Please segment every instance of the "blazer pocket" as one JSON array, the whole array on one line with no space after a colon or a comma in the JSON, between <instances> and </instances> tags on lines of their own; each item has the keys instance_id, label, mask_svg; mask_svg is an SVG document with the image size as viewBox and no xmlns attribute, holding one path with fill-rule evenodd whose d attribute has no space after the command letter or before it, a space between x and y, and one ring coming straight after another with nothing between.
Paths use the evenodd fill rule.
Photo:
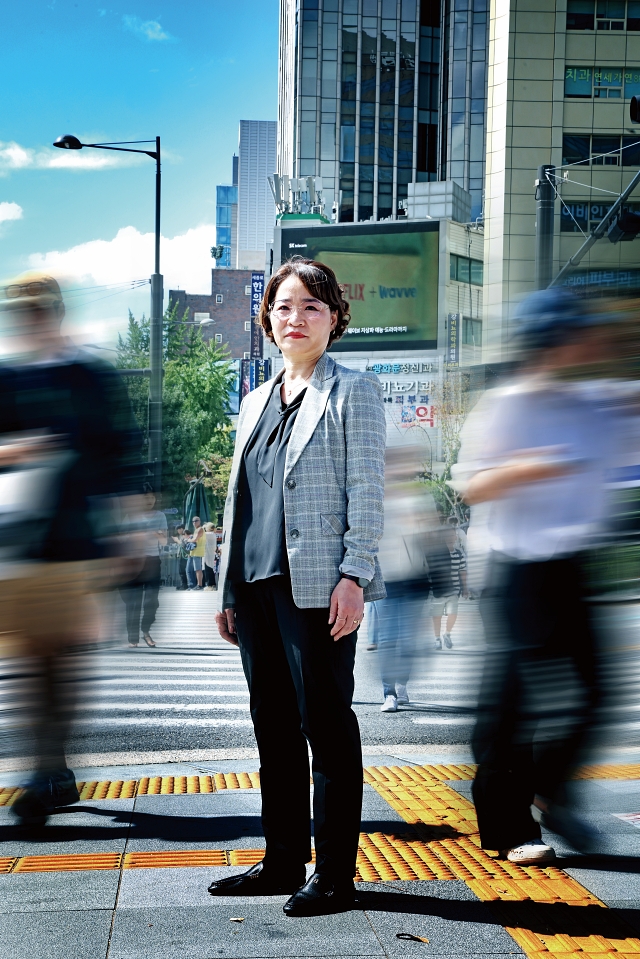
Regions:
<instances>
[{"instance_id":1,"label":"blazer pocket","mask_svg":"<svg viewBox=\"0 0 640 959\"><path fill-rule=\"evenodd\" d=\"M345 532L346 526L346 517L333 513L323 513L321 516L321 526L323 534L328 535L341 535Z\"/></svg>"}]
</instances>

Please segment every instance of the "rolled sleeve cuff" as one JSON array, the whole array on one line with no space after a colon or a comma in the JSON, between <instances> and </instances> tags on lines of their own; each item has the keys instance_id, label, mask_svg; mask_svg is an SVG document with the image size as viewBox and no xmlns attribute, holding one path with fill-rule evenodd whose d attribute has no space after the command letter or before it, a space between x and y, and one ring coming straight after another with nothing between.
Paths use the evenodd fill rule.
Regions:
<instances>
[{"instance_id":1,"label":"rolled sleeve cuff","mask_svg":"<svg viewBox=\"0 0 640 959\"><path fill-rule=\"evenodd\" d=\"M371 583L372 577L371 570L359 567L349 564L344 563L340 565L339 570L341 574L346 574L366 579Z\"/></svg>"}]
</instances>

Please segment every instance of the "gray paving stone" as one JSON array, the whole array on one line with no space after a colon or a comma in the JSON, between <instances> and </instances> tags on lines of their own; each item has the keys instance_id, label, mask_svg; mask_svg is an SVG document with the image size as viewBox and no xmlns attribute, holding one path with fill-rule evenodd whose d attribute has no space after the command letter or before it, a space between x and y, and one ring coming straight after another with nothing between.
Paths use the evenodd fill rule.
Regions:
<instances>
[{"instance_id":1,"label":"gray paving stone","mask_svg":"<svg viewBox=\"0 0 640 959\"><path fill-rule=\"evenodd\" d=\"M78 912L62 911L0 914L0 939L2 955L14 959L90 959L101 959L106 956L112 914L111 910L87 910Z\"/></svg>"},{"instance_id":2,"label":"gray paving stone","mask_svg":"<svg viewBox=\"0 0 640 959\"><path fill-rule=\"evenodd\" d=\"M408 883L370 884L358 884L358 899L388 957L419 955L443 955L468 957L474 955L522 954L516 944L496 920L487 904L480 902L463 881L417 881ZM405 932L430 939L428 944L396 939L399 932Z\"/></svg>"},{"instance_id":3,"label":"gray paving stone","mask_svg":"<svg viewBox=\"0 0 640 959\"><path fill-rule=\"evenodd\" d=\"M80 854L94 852L123 852L130 831L134 800L106 800L93 802L82 802L64 809L51 816L45 826L36 828L19 826L6 808L0 810L0 855L7 856Z\"/></svg>"},{"instance_id":4,"label":"gray paving stone","mask_svg":"<svg viewBox=\"0 0 640 959\"><path fill-rule=\"evenodd\" d=\"M171 959L175 956L192 959L274 959L312 957L319 959L336 956L363 959L385 955L365 915L356 911L327 917L289 919L282 912L282 901L245 901L241 912L233 900L226 901L211 899L208 907L192 907L117 909L108 959ZM245 917L242 923L230 922L231 917Z\"/></svg>"},{"instance_id":5,"label":"gray paving stone","mask_svg":"<svg viewBox=\"0 0 640 959\"><path fill-rule=\"evenodd\" d=\"M120 873L116 870L69 873L17 873L9 875L0 875L0 913L23 912L50 912L54 910L114 909Z\"/></svg>"},{"instance_id":6,"label":"gray paving stone","mask_svg":"<svg viewBox=\"0 0 640 959\"><path fill-rule=\"evenodd\" d=\"M263 848L264 840L260 816L261 810L261 797L258 791L237 790L229 793L162 796L143 796L136 799L127 851L202 848L220 849L237 848Z\"/></svg>"}]
</instances>

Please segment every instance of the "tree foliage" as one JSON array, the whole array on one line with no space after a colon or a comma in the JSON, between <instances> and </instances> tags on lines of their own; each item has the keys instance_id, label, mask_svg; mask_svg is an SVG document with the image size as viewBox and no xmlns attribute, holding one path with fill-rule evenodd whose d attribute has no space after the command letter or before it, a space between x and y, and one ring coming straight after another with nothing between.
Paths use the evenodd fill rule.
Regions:
<instances>
[{"instance_id":1,"label":"tree foliage","mask_svg":"<svg viewBox=\"0 0 640 959\"><path fill-rule=\"evenodd\" d=\"M461 431L472 404L472 399L469 390L469 374L456 370L445 371L442 382L432 388L432 400L441 434L441 441L443 469L437 472L431 468L425 470L424 478L439 508L447 515L454 515L462 519L464 505L460 496L449 484L452 466L456 463L460 446Z\"/></svg>"},{"instance_id":2,"label":"tree foliage","mask_svg":"<svg viewBox=\"0 0 640 959\"><path fill-rule=\"evenodd\" d=\"M233 373L226 353L215 345L204 341L200 327L186 322L186 315L178 318L176 306L164 315L163 357L164 369L163 392L163 485L166 503L180 507L186 490L184 475L198 473L200 461L219 458L221 462L215 466L220 469L224 460L230 459L233 449L229 420L226 410ZM149 367L150 329L149 319L144 316L139 321L129 312L127 332L118 338L117 366L122 369L140 369ZM143 455L147 454L149 377L125 377L135 416L146 440Z\"/></svg>"}]
</instances>

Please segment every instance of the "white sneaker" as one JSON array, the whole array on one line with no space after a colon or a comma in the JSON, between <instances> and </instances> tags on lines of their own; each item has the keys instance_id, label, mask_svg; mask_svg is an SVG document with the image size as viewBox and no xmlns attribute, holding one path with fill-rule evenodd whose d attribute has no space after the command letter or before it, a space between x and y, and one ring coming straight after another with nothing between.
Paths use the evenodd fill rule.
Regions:
<instances>
[{"instance_id":1,"label":"white sneaker","mask_svg":"<svg viewBox=\"0 0 640 959\"><path fill-rule=\"evenodd\" d=\"M554 861L556 857L555 850L546 844L541 840L532 840L515 847L513 847L503 853L509 861L523 865L532 865L541 863Z\"/></svg>"},{"instance_id":2,"label":"white sneaker","mask_svg":"<svg viewBox=\"0 0 640 959\"><path fill-rule=\"evenodd\" d=\"M444 632L443 637L444 644L447 649L451 649L453 644L452 645L452 641L450 633L445 633Z\"/></svg>"},{"instance_id":3,"label":"white sneaker","mask_svg":"<svg viewBox=\"0 0 640 959\"><path fill-rule=\"evenodd\" d=\"M381 712L393 712L397 711L397 701L396 697L390 694L386 696L384 703L381 708Z\"/></svg>"},{"instance_id":4,"label":"white sneaker","mask_svg":"<svg viewBox=\"0 0 640 959\"><path fill-rule=\"evenodd\" d=\"M442 642L439 636L435 639L434 648L437 650L442 650Z\"/></svg>"},{"instance_id":5,"label":"white sneaker","mask_svg":"<svg viewBox=\"0 0 640 959\"><path fill-rule=\"evenodd\" d=\"M396 701L398 705L404 705L409 703L409 697L408 697L406 685L396 684Z\"/></svg>"}]
</instances>

